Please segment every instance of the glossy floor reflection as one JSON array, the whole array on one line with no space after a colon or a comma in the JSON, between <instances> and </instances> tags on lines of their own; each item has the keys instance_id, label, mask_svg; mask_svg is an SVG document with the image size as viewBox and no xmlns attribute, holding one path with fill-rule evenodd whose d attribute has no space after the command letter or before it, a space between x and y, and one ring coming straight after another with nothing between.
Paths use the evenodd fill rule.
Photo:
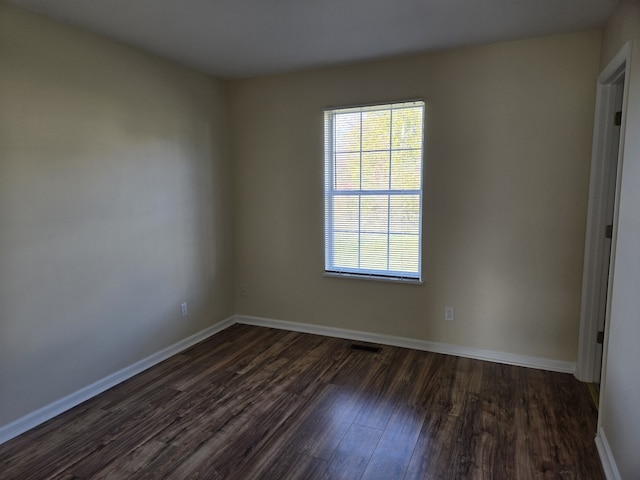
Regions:
<instances>
[{"instance_id":1,"label":"glossy floor reflection","mask_svg":"<svg viewBox=\"0 0 640 480\"><path fill-rule=\"evenodd\" d=\"M0 447L0 479L146 478L304 479L522 479L557 478L598 480L604 478L594 444L596 414L587 387L568 375L386 346L377 353L353 350L347 340L248 326L236 325Z\"/></svg>"}]
</instances>

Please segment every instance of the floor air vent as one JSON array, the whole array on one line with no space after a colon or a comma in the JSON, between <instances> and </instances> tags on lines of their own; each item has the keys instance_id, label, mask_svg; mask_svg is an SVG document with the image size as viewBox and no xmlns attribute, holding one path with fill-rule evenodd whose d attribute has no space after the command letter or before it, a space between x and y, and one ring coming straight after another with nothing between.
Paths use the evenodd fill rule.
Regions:
<instances>
[{"instance_id":1,"label":"floor air vent","mask_svg":"<svg viewBox=\"0 0 640 480\"><path fill-rule=\"evenodd\" d=\"M355 350L373 353L379 353L381 349L381 348L377 346L373 346L357 344L351 344L349 349Z\"/></svg>"}]
</instances>

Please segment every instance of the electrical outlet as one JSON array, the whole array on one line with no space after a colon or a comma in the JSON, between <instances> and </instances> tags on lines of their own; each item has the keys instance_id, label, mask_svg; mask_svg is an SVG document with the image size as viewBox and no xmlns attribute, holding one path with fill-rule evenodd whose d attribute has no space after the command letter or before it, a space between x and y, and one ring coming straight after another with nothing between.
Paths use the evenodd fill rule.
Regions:
<instances>
[{"instance_id":1,"label":"electrical outlet","mask_svg":"<svg viewBox=\"0 0 640 480\"><path fill-rule=\"evenodd\" d=\"M448 321L453 321L454 319L454 308L450 306L446 306L445 309L445 320Z\"/></svg>"},{"instance_id":2,"label":"electrical outlet","mask_svg":"<svg viewBox=\"0 0 640 480\"><path fill-rule=\"evenodd\" d=\"M243 283L240 284L240 295L243 297L247 297L248 295L248 291L247 284L243 282Z\"/></svg>"},{"instance_id":3,"label":"electrical outlet","mask_svg":"<svg viewBox=\"0 0 640 480\"><path fill-rule=\"evenodd\" d=\"M181 315L182 317L187 316L188 312L187 303L185 302L186 303L181 303L180 307L181 311Z\"/></svg>"}]
</instances>

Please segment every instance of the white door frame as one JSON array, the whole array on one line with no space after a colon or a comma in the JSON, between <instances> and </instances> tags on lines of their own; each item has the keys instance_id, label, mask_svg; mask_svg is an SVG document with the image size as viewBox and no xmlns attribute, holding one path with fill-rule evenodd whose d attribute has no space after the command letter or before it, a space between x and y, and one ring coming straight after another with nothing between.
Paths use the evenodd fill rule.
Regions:
<instances>
[{"instance_id":1,"label":"white door frame","mask_svg":"<svg viewBox=\"0 0 640 480\"><path fill-rule=\"evenodd\" d=\"M619 94L620 81L623 77L628 79L632 43L628 41L598 77L595 118L590 179L588 210L581 305L578 359L576 369L576 377L583 382L592 382L600 376L596 369L598 362L596 344L599 320L605 311L607 325L609 321L609 309L605 302L610 302L610 295L602 296L602 277L608 274L611 279L614 267L619 195L616 191L610 261L604 250L605 233L610 181L613 166L610 160L618 148L616 185L620 186L620 180L622 173L622 158L628 90L628 82L625 82L622 104L622 121L618 146L615 141L614 122L616 95ZM611 292L611 281L607 290ZM607 358L602 358L603 366Z\"/></svg>"}]
</instances>

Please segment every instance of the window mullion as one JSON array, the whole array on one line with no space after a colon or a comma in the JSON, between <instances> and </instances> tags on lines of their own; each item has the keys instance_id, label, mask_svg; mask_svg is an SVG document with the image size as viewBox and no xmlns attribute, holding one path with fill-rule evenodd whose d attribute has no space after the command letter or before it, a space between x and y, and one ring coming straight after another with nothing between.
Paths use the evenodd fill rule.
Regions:
<instances>
[{"instance_id":1,"label":"window mullion","mask_svg":"<svg viewBox=\"0 0 640 480\"><path fill-rule=\"evenodd\" d=\"M337 136L337 128L335 118L335 116L332 116L332 139L331 139L334 150L332 161L333 177L333 184L334 194L337 184L338 176L336 165L337 160L335 150L335 140ZM332 195L332 209L331 213L332 217L332 236L331 240L332 252L332 265L335 265L335 232L333 232L335 225L334 214L335 216L335 195Z\"/></svg>"},{"instance_id":2,"label":"window mullion","mask_svg":"<svg viewBox=\"0 0 640 480\"><path fill-rule=\"evenodd\" d=\"M391 191L392 179L392 158L393 136L393 109L391 109L389 115L390 115L389 128L389 169L388 190ZM386 261L387 269L390 270L390 227L391 205L390 199L392 195L388 194L387 197L387 257Z\"/></svg>"},{"instance_id":3,"label":"window mullion","mask_svg":"<svg viewBox=\"0 0 640 480\"><path fill-rule=\"evenodd\" d=\"M363 124L363 112L360 112L360 118L359 127L360 127L359 136L359 189L362 190L362 163ZM358 268L361 268L361 209L362 197L358 195L358 262Z\"/></svg>"}]
</instances>

